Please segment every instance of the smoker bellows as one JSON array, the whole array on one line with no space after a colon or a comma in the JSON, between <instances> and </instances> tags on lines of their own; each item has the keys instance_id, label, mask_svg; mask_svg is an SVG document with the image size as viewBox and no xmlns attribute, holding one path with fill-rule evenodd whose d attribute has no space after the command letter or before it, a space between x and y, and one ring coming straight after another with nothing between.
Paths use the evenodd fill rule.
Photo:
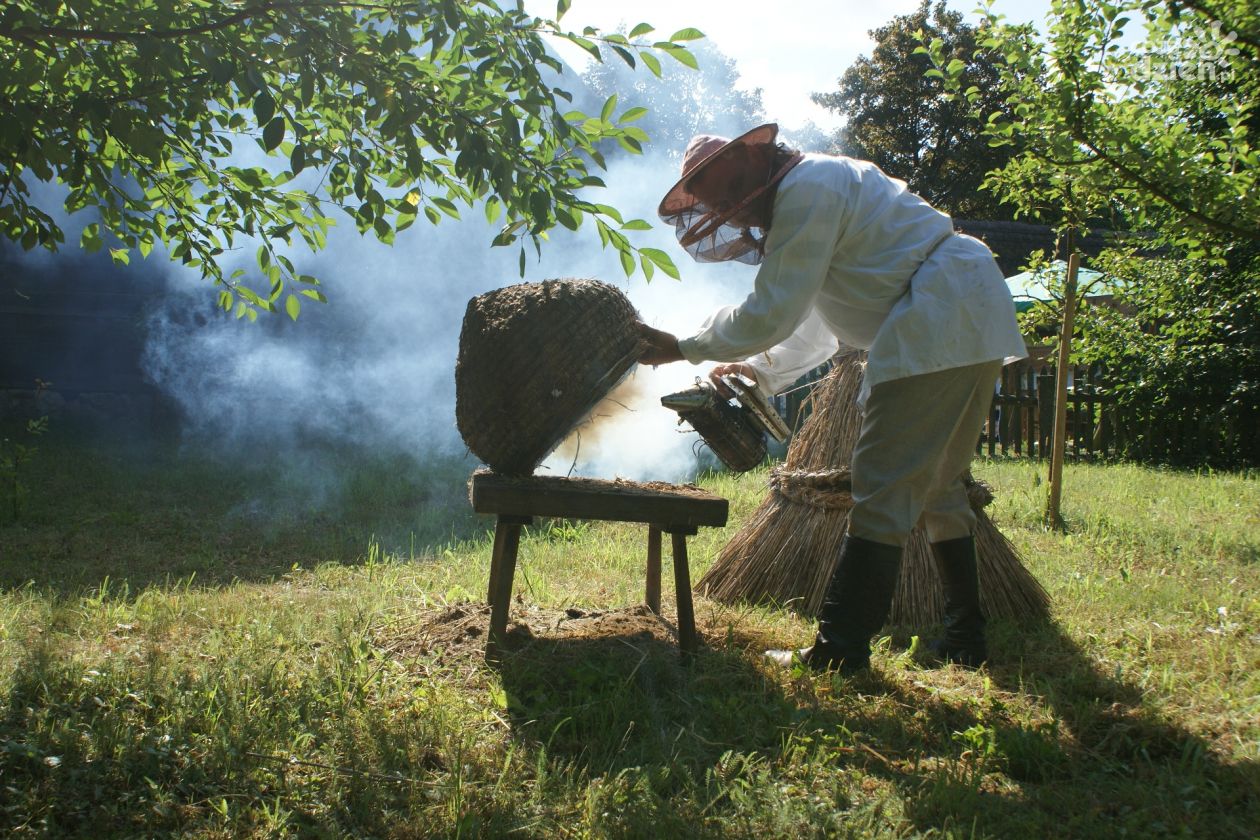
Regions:
<instances>
[{"instance_id":1,"label":"smoker bellows","mask_svg":"<svg viewBox=\"0 0 1260 840\"><path fill-rule=\"evenodd\" d=\"M596 280L564 279L508 286L470 299L462 325L456 369L456 417L458 429L471 452L498 473L528 475L632 368L642 352L635 311L627 298L616 288Z\"/></svg>"}]
</instances>

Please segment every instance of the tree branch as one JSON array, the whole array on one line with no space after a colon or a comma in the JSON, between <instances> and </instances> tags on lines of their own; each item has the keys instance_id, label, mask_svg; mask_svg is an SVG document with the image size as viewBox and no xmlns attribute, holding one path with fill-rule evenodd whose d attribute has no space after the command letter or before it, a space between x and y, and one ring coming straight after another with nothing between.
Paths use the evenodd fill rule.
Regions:
<instances>
[{"instance_id":1,"label":"tree branch","mask_svg":"<svg viewBox=\"0 0 1260 840\"><path fill-rule=\"evenodd\" d=\"M1256 55L1260 57L1260 40L1246 32L1241 32L1229 22L1223 20L1224 16L1201 0L1167 0L1169 8L1184 8L1198 13L1212 20L1218 21L1222 24L1222 28L1227 25L1231 25L1231 30L1236 37L1235 43L1243 44L1251 48Z\"/></svg>"},{"instance_id":2,"label":"tree branch","mask_svg":"<svg viewBox=\"0 0 1260 840\"><path fill-rule=\"evenodd\" d=\"M1180 213L1216 231L1249 240L1260 241L1260 228L1251 228L1241 227L1226 221L1209 216L1195 209L1162 188L1158 183L1118 160L1103 150L1078 127L1074 127L1072 134L1074 138L1093 152L1096 157L1132 183L1142 188Z\"/></svg>"},{"instance_id":3,"label":"tree branch","mask_svg":"<svg viewBox=\"0 0 1260 840\"><path fill-rule=\"evenodd\" d=\"M243 8L236 13L220 20L200 25L161 30L143 30L129 31L84 29L52 26L48 27L20 27L12 29L0 28L0 36L23 42L33 46L39 42L60 40L116 42L136 41L148 39L175 39L227 29L245 20L271 12L315 8L335 8L379 10L390 8L384 5L358 0L274 0Z\"/></svg>"}]
</instances>

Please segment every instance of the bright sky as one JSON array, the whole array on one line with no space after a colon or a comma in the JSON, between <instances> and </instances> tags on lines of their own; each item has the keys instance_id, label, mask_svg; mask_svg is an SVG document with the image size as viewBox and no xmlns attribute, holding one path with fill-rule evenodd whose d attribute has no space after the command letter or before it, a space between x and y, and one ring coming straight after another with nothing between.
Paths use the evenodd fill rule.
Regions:
<instances>
[{"instance_id":1,"label":"bright sky","mask_svg":"<svg viewBox=\"0 0 1260 840\"><path fill-rule=\"evenodd\" d=\"M867 32L917 8L920 0L781 0L777 3L741 3L721 0L574 0L562 23L577 31L589 24L608 31L646 21L656 27L656 34L664 38L688 25L702 30L720 51L735 59L743 82L748 88L761 87L768 118L789 126L803 126L809 119L828 131L839 126L839 118L810 101L809 94L834 90L839 77L858 56L870 53L872 43ZM995 9L1013 22L1035 21L1040 24L1049 5L1048 0L995 0ZM550 18L556 14L555 0L524 0L529 13ZM975 0L949 0L949 6L974 19ZM563 52L567 61L579 61L571 53Z\"/></svg>"}]
</instances>

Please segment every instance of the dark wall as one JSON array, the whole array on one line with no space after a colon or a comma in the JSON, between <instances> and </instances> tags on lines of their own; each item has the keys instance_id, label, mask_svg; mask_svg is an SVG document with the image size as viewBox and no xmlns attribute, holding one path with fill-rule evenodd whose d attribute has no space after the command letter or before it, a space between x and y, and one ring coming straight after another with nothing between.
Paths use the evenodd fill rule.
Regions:
<instances>
[{"instance_id":1,"label":"dark wall","mask_svg":"<svg viewBox=\"0 0 1260 840\"><path fill-rule=\"evenodd\" d=\"M954 219L955 227L959 231L983 240L994 253L1004 276L1010 277L1023 271L1030 257L1035 253L1040 253L1051 259L1066 259L1062 242L1057 244L1054 230L1049 226L1021 222L983 221ZM1095 231L1084 237L1078 243L1079 250L1087 258L1097 256L1107 244L1110 231Z\"/></svg>"},{"instance_id":2,"label":"dark wall","mask_svg":"<svg viewBox=\"0 0 1260 840\"><path fill-rule=\"evenodd\" d=\"M158 392L146 379L141 366L147 315L163 295L164 282L156 266L146 263L135 266L115 266L107 255L90 255L72 248L58 254L22 254L8 244L0 244L0 416L66 412L94 421L150 422L161 401Z\"/></svg>"}]
</instances>

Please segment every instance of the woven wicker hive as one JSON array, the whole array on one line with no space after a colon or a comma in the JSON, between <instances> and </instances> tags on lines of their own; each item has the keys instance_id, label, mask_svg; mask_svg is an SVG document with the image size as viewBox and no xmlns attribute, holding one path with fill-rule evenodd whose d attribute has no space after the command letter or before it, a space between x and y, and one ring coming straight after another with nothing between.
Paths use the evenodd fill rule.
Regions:
<instances>
[{"instance_id":1,"label":"woven wicker hive","mask_svg":"<svg viewBox=\"0 0 1260 840\"><path fill-rule=\"evenodd\" d=\"M456 371L456 417L459 430L468 448L491 469L505 474L528 475L632 368L643 349L636 327L638 316L627 298L616 288L595 280L565 279L508 286L470 299L463 322Z\"/></svg>"}]
</instances>

